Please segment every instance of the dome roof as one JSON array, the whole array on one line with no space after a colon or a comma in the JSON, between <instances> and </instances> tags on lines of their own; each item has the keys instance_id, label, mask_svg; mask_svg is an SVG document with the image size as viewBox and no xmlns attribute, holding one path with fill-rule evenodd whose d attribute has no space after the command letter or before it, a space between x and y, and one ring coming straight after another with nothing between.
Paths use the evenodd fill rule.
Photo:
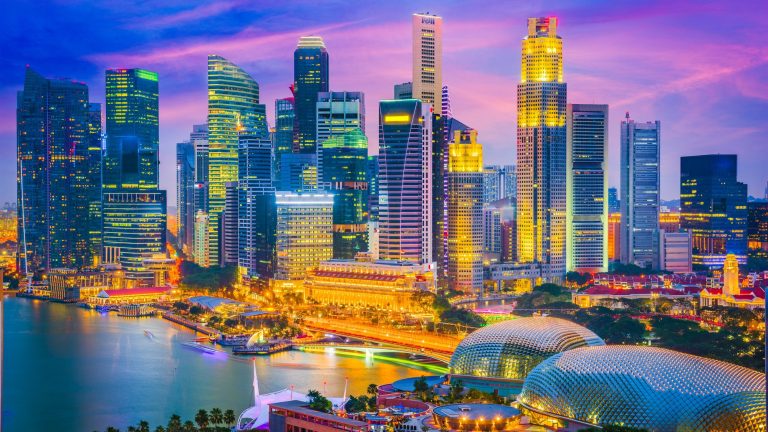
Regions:
<instances>
[{"instance_id":1,"label":"dome roof","mask_svg":"<svg viewBox=\"0 0 768 432\"><path fill-rule=\"evenodd\" d=\"M604 345L602 339L586 328L567 320L550 317L528 317L501 322L480 329L470 334L459 344L454 353L449 366L451 374L519 380L523 380L530 371L543 360L557 353L578 347Z\"/></svg>"},{"instance_id":2,"label":"dome roof","mask_svg":"<svg viewBox=\"0 0 768 432\"><path fill-rule=\"evenodd\" d=\"M619 424L656 431L757 430L765 425L765 375L737 365L654 347L636 346L604 346L580 348L554 355L537 366L527 377L518 400L522 407L542 414L569 419L584 423L604 425Z\"/></svg>"}]
</instances>

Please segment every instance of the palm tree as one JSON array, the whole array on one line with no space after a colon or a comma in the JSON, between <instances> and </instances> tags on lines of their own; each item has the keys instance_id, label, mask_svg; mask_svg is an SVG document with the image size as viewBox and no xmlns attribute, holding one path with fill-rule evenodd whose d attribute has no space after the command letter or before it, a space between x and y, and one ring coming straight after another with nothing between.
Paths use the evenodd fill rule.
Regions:
<instances>
[{"instance_id":1,"label":"palm tree","mask_svg":"<svg viewBox=\"0 0 768 432\"><path fill-rule=\"evenodd\" d=\"M119 429L111 426L109 426L108 428L107 426L106 432L120 432Z\"/></svg>"},{"instance_id":2,"label":"palm tree","mask_svg":"<svg viewBox=\"0 0 768 432\"><path fill-rule=\"evenodd\" d=\"M142 419L139 423L138 431L141 432L150 432L150 427L148 422L143 420Z\"/></svg>"},{"instance_id":3,"label":"palm tree","mask_svg":"<svg viewBox=\"0 0 768 432\"><path fill-rule=\"evenodd\" d=\"M186 432L196 432L197 430L193 422L189 420L187 420L183 425L183 431Z\"/></svg>"},{"instance_id":4,"label":"palm tree","mask_svg":"<svg viewBox=\"0 0 768 432\"><path fill-rule=\"evenodd\" d=\"M181 432L182 428L182 422L180 416L176 414L173 414L170 419L167 426L167 431L170 432Z\"/></svg>"},{"instance_id":5,"label":"palm tree","mask_svg":"<svg viewBox=\"0 0 768 432\"><path fill-rule=\"evenodd\" d=\"M162 426L160 425L156 427L155 432L166 432L166 429Z\"/></svg>"},{"instance_id":6,"label":"palm tree","mask_svg":"<svg viewBox=\"0 0 768 432\"><path fill-rule=\"evenodd\" d=\"M373 384L369 384L366 391L369 395L373 396L377 395L378 391L378 387L377 385L372 383Z\"/></svg>"},{"instance_id":7,"label":"palm tree","mask_svg":"<svg viewBox=\"0 0 768 432\"><path fill-rule=\"evenodd\" d=\"M200 409L195 416L194 420L197 424L201 430L205 430L207 427L210 421L209 416L207 411L203 409Z\"/></svg>"},{"instance_id":8,"label":"palm tree","mask_svg":"<svg viewBox=\"0 0 768 432\"><path fill-rule=\"evenodd\" d=\"M213 425L218 425L222 423L223 421L223 415L221 409L217 408L213 408L211 411L210 420Z\"/></svg>"},{"instance_id":9,"label":"palm tree","mask_svg":"<svg viewBox=\"0 0 768 432\"><path fill-rule=\"evenodd\" d=\"M138 429L134 426L129 426L128 428L128 432L138 432Z\"/></svg>"},{"instance_id":10,"label":"palm tree","mask_svg":"<svg viewBox=\"0 0 768 432\"><path fill-rule=\"evenodd\" d=\"M223 421L229 426L233 426L236 421L236 419L234 411L230 409L228 409L224 412L223 417Z\"/></svg>"}]
</instances>

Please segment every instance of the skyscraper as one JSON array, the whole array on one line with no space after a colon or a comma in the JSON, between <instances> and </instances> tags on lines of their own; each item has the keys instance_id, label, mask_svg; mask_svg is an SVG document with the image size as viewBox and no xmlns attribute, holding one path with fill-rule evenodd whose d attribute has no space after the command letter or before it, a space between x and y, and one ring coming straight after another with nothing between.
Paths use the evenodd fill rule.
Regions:
<instances>
[{"instance_id":1,"label":"skyscraper","mask_svg":"<svg viewBox=\"0 0 768 432\"><path fill-rule=\"evenodd\" d=\"M343 92L322 92L317 95L318 100L316 105L317 149L318 183L322 189L329 180L325 179L323 172L324 168L322 146L325 141L334 136L340 135L353 130L360 130L365 134L365 112L364 95L360 92Z\"/></svg>"},{"instance_id":2,"label":"skyscraper","mask_svg":"<svg viewBox=\"0 0 768 432\"><path fill-rule=\"evenodd\" d=\"M608 189L608 205L609 213L618 212L620 211L618 193L617 188L612 187Z\"/></svg>"},{"instance_id":3,"label":"skyscraper","mask_svg":"<svg viewBox=\"0 0 768 432\"><path fill-rule=\"evenodd\" d=\"M388 260L405 260L422 264L432 262L432 118L430 114L430 106L415 99L407 100L382 100L379 105L379 141L380 145L379 164L379 218L380 234L379 238L380 258Z\"/></svg>"},{"instance_id":4,"label":"skyscraper","mask_svg":"<svg viewBox=\"0 0 768 432\"><path fill-rule=\"evenodd\" d=\"M239 168L238 195L238 258L239 274L246 283L266 283L266 279L272 277L274 272L275 234L276 219L275 206L275 190L272 183L271 162L272 142L260 136L243 134L239 138L238 160Z\"/></svg>"},{"instance_id":5,"label":"skyscraper","mask_svg":"<svg viewBox=\"0 0 768 432\"><path fill-rule=\"evenodd\" d=\"M237 265L238 261L238 255L239 229L238 225L239 209L238 182L228 182L226 185L225 207L221 217L221 243L220 266Z\"/></svg>"},{"instance_id":6,"label":"skyscraper","mask_svg":"<svg viewBox=\"0 0 768 432\"><path fill-rule=\"evenodd\" d=\"M104 161L104 188L106 192L115 189L127 189L156 190L159 185L158 167L159 159L158 74L142 69L108 69L106 73L106 151Z\"/></svg>"},{"instance_id":7,"label":"skyscraper","mask_svg":"<svg viewBox=\"0 0 768 432\"><path fill-rule=\"evenodd\" d=\"M450 95L449 91L448 86L443 86L441 94L442 100L442 108L441 115L444 117L453 117L450 100Z\"/></svg>"},{"instance_id":8,"label":"skyscraper","mask_svg":"<svg viewBox=\"0 0 768 432\"><path fill-rule=\"evenodd\" d=\"M484 177L484 193L483 202L488 203L496 201L502 198L503 192L502 170L500 166L496 165L489 165L484 167L483 173Z\"/></svg>"},{"instance_id":9,"label":"skyscraper","mask_svg":"<svg viewBox=\"0 0 768 432\"><path fill-rule=\"evenodd\" d=\"M177 233L177 247L185 253L191 254L193 249L195 204L194 200L195 180L195 153L193 144L190 142L184 142L176 144L176 169L177 191L176 203L178 220Z\"/></svg>"},{"instance_id":10,"label":"skyscraper","mask_svg":"<svg viewBox=\"0 0 768 432\"><path fill-rule=\"evenodd\" d=\"M368 143L366 137L360 129L354 129L342 134L337 134L321 143L321 150L324 167L323 183L327 185L327 190L333 193L333 258L353 259L357 252L368 251L368 202L369 188L367 172Z\"/></svg>"},{"instance_id":11,"label":"skyscraper","mask_svg":"<svg viewBox=\"0 0 768 432\"><path fill-rule=\"evenodd\" d=\"M502 183L504 187L501 198L509 198L516 199L517 195L517 169L516 165L503 165L502 168Z\"/></svg>"},{"instance_id":12,"label":"skyscraper","mask_svg":"<svg viewBox=\"0 0 768 432\"><path fill-rule=\"evenodd\" d=\"M404 83L396 84L394 86L393 99L409 99L413 98L413 82L405 82Z\"/></svg>"},{"instance_id":13,"label":"skyscraper","mask_svg":"<svg viewBox=\"0 0 768 432\"><path fill-rule=\"evenodd\" d=\"M293 96L275 100L275 128L274 151L275 169L273 173L275 179L279 179L281 168L281 156L292 152L295 132L295 98Z\"/></svg>"},{"instance_id":14,"label":"skyscraper","mask_svg":"<svg viewBox=\"0 0 768 432\"><path fill-rule=\"evenodd\" d=\"M257 111L259 100L259 87L257 82L238 66L217 55L208 55L208 182L209 250L210 263L219 263L221 213L224 209L226 194L226 183L238 181L238 142L240 133L257 131L261 124Z\"/></svg>"},{"instance_id":15,"label":"skyscraper","mask_svg":"<svg viewBox=\"0 0 768 432\"><path fill-rule=\"evenodd\" d=\"M518 101L517 138L517 251L519 262L540 262L543 280L558 281L565 275L566 158L566 85L563 79L562 40L557 34L557 18L528 18L528 35L522 40L522 77L517 89Z\"/></svg>"},{"instance_id":16,"label":"skyscraper","mask_svg":"<svg viewBox=\"0 0 768 432\"><path fill-rule=\"evenodd\" d=\"M276 196L277 221L276 236L276 259L275 278L281 280L303 280L308 270L331 258L333 254L333 209L334 199L333 194L317 191L308 193L278 192Z\"/></svg>"},{"instance_id":17,"label":"skyscraper","mask_svg":"<svg viewBox=\"0 0 768 432\"><path fill-rule=\"evenodd\" d=\"M369 220L372 221L378 222L379 194L379 155L368 155L367 172L367 180L369 187Z\"/></svg>"},{"instance_id":18,"label":"skyscraper","mask_svg":"<svg viewBox=\"0 0 768 432\"><path fill-rule=\"evenodd\" d=\"M297 131L294 153L317 153L316 128L316 105L319 92L329 92L329 56L322 38L317 36L306 36L300 38L294 54L295 115L296 117Z\"/></svg>"},{"instance_id":19,"label":"skyscraper","mask_svg":"<svg viewBox=\"0 0 768 432\"><path fill-rule=\"evenodd\" d=\"M749 202L747 209L748 212L747 223L748 249L756 251L768 251L768 202Z\"/></svg>"},{"instance_id":20,"label":"skyscraper","mask_svg":"<svg viewBox=\"0 0 768 432\"><path fill-rule=\"evenodd\" d=\"M448 262L447 273L449 285L452 289L475 295L482 295L483 277L483 247L484 243L483 220L483 179L482 146L477 141L477 132L472 130L467 133L457 131L449 147L449 160L447 178L447 226Z\"/></svg>"},{"instance_id":21,"label":"skyscraper","mask_svg":"<svg viewBox=\"0 0 768 432\"><path fill-rule=\"evenodd\" d=\"M621 263L632 264L648 268L657 268L659 261L659 225L660 173L659 169L660 159L660 121L637 123L629 118L629 112L621 125L621 197L620 201L621 211L621 232L619 236L621 243Z\"/></svg>"},{"instance_id":22,"label":"skyscraper","mask_svg":"<svg viewBox=\"0 0 768 432\"><path fill-rule=\"evenodd\" d=\"M566 244L567 270L581 272L607 272L607 232L608 214L607 191L607 174L606 169L608 141L608 105L568 104L567 111L567 182Z\"/></svg>"},{"instance_id":23,"label":"skyscraper","mask_svg":"<svg viewBox=\"0 0 768 432\"><path fill-rule=\"evenodd\" d=\"M680 189L681 209L680 220L681 228L691 230L692 236L692 252L693 264L706 266L710 268L718 268L722 266L727 254L734 254L742 263L746 263L747 243L747 185L737 181L737 155L719 155L683 156L680 161L680 172L681 178Z\"/></svg>"},{"instance_id":24,"label":"skyscraper","mask_svg":"<svg viewBox=\"0 0 768 432\"><path fill-rule=\"evenodd\" d=\"M84 182L90 182L84 191L89 197L89 217L87 225L89 232L90 256L94 265L101 261L103 248L102 211L102 189L103 143L102 112L100 103L89 103L89 137L87 161L88 173Z\"/></svg>"},{"instance_id":25,"label":"skyscraper","mask_svg":"<svg viewBox=\"0 0 768 432\"><path fill-rule=\"evenodd\" d=\"M47 79L28 67L25 76L24 89L18 93L17 106L17 181L19 258L18 267L21 274L30 274L39 270L60 267L82 267L94 265L98 258L96 252L98 237L94 231L100 231L99 209L101 152L100 147L100 109L97 124L94 108L88 101L88 89L85 84L73 81Z\"/></svg>"},{"instance_id":26,"label":"skyscraper","mask_svg":"<svg viewBox=\"0 0 768 432\"><path fill-rule=\"evenodd\" d=\"M193 198L194 206L193 217L196 218L197 211L202 211L207 213L208 205L208 181L209 173L208 174L209 163L208 128L206 123L205 124L193 125L193 130L190 136L190 142L194 149L195 160L194 175L194 189Z\"/></svg>"},{"instance_id":27,"label":"skyscraper","mask_svg":"<svg viewBox=\"0 0 768 432\"><path fill-rule=\"evenodd\" d=\"M442 114L442 18L435 15L417 13L412 16L412 41L413 45L412 52L413 59L412 64L413 69L412 78L412 97L432 106L435 113Z\"/></svg>"}]
</instances>

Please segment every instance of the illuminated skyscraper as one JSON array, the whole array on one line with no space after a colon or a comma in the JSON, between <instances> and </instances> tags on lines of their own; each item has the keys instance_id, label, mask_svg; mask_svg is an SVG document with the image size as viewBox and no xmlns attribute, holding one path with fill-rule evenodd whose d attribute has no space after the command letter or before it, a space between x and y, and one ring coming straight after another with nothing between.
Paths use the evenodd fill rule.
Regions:
<instances>
[{"instance_id":1,"label":"illuminated skyscraper","mask_svg":"<svg viewBox=\"0 0 768 432\"><path fill-rule=\"evenodd\" d=\"M294 149L294 153L317 153L316 128L316 105L319 92L329 92L329 56L322 38L317 36L306 36L300 38L294 54L294 78L295 100L295 113L297 125L297 134Z\"/></svg>"},{"instance_id":2,"label":"illuminated skyscraper","mask_svg":"<svg viewBox=\"0 0 768 432\"><path fill-rule=\"evenodd\" d=\"M642 267L657 268L659 261L659 225L660 173L659 169L660 159L660 121L637 123L629 118L628 112L626 118L621 125L621 197L620 201L621 211L621 252L620 261L625 264L634 264Z\"/></svg>"},{"instance_id":3,"label":"illuminated skyscraper","mask_svg":"<svg viewBox=\"0 0 768 432\"><path fill-rule=\"evenodd\" d=\"M88 167L87 182L96 182L96 184L90 184L85 188L89 196L89 218L88 227L90 239L90 254L93 265L101 262L103 247L102 212L102 187L103 147L102 108L100 103L89 103L89 122Z\"/></svg>"},{"instance_id":4,"label":"illuminated skyscraper","mask_svg":"<svg viewBox=\"0 0 768 432\"><path fill-rule=\"evenodd\" d=\"M412 97L430 105L434 108L434 113L442 114L442 18L436 15L424 14L419 14L412 15L412 41L413 45L412 52L413 59L412 64L413 69L412 78Z\"/></svg>"},{"instance_id":5,"label":"illuminated skyscraper","mask_svg":"<svg viewBox=\"0 0 768 432\"><path fill-rule=\"evenodd\" d=\"M273 173L276 180L280 178L280 165L282 158L281 156L292 152L295 132L295 98L293 96L286 98L275 100L275 132L273 145L274 151L275 169Z\"/></svg>"},{"instance_id":6,"label":"illuminated skyscraper","mask_svg":"<svg viewBox=\"0 0 768 432\"><path fill-rule=\"evenodd\" d=\"M277 192L276 197L277 219L276 242L276 265L275 278L281 280L304 280L308 270L317 266L322 262L331 259L333 252L333 210L334 198L332 194L319 191L299 194L288 192Z\"/></svg>"},{"instance_id":7,"label":"illuminated skyscraper","mask_svg":"<svg viewBox=\"0 0 768 432\"><path fill-rule=\"evenodd\" d=\"M483 278L483 247L484 243L483 220L483 179L482 146L477 141L477 132L471 129L468 133L456 132L453 140L449 145L449 158L447 178L447 253L448 261L447 272L449 287L455 290L477 295L482 294Z\"/></svg>"},{"instance_id":8,"label":"illuminated skyscraper","mask_svg":"<svg viewBox=\"0 0 768 432\"><path fill-rule=\"evenodd\" d=\"M158 169L159 159L158 78L157 73L141 69L108 69L106 73L106 151L104 161L104 186L105 192L115 189L129 189L156 190L159 185Z\"/></svg>"},{"instance_id":9,"label":"illuminated skyscraper","mask_svg":"<svg viewBox=\"0 0 768 432\"><path fill-rule=\"evenodd\" d=\"M413 82L403 82L405 83L395 84L394 87L394 99L409 99L413 98Z\"/></svg>"},{"instance_id":10,"label":"illuminated skyscraper","mask_svg":"<svg viewBox=\"0 0 768 432\"><path fill-rule=\"evenodd\" d=\"M238 148L239 134L245 131L252 132L264 127L260 118L259 107L259 87L256 81L240 68L222 57L215 55L208 55L208 184L209 248L210 263L219 263L220 237L220 217L225 205L226 191L226 183L238 181Z\"/></svg>"},{"instance_id":11,"label":"illuminated skyscraper","mask_svg":"<svg viewBox=\"0 0 768 432\"><path fill-rule=\"evenodd\" d=\"M563 79L562 40L557 34L557 18L528 18L528 35L522 40L522 72L521 81L518 85L517 154L517 252L519 262L540 262L543 280L558 281L565 275L566 199L566 97L567 87Z\"/></svg>"},{"instance_id":12,"label":"illuminated skyscraper","mask_svg":"<svg viewBox=\"0 0 768 432\"><path fill-rule=\"evenodd\" d=\"M727 254L734 254L742 263L746 263L747 245L747 185L737 181L737 155L721 155L681 156L680 165L681 172L680 195L681 203L680 222L681 228L692 230L692 250L693 264L706 266L710 268L718 268L722 266Z\"/></svg>"},{"instance_id":13,"label":"illuminated skyscraper","mask_svg":"<svg viewBox=\"0 0 768 432\"><path fill-rule=\"evenodd\" d=\"M194 149L195 162L194 171L194 188L193 199L194 205L193 218L196 218L197 211L203 211L207 213L208 191L208 176L209 158L208 135L208 129L207 124L201 124L197 125L193 125L193 130L190 136L190 142Z\"/></svg>"},{"instance_id":14,"label":"illuminated skyscraper","mask_svg":"<svg viewBox=\"0 0 768 432\"><path fill-rule=\"evenodd\" d=\"M316 106L317 148L318 186L322 189L326 188L326 184L331 180L326 180L323 173L324 167L323 158L324 152L322 147L324 142L332 137L342 135L351 130L361 130L365 135L365 111L364 96L362 92L348 92L325 92L317 94L318 100Z\"/></svg>"},{"instance_id":15,"label":"illuminated skyscraper","mask_svg":"<svg viewBox=\"0 0 768 432\"><path fill-rule=\"evenodd\" d=\"M17 181L19 258L18 267L22 275L43 269L92 266L101 254L96 252L101 223L99 219L101 150L100 143L100 110L96 121L95 106L89 105L87 85L75 81L47 79L27 67L23 90L18 93L17 106Z\"/></svg>"},{"instance_id":16,"label":"illuminated skyscraper","mask_svg":"<svg viewBox=\"0 0 768 432\"><path fill-rule=\"evenodd\" d=\"M608 232L607 236L608 238L607 257L609 261L619 261L621 254L621 212L613 212L609 214L608 221Z\"/></svg>"},{"instance_id":17,"label":"illuminated skyscraper","mask_svg":"<svg viewBox=\"0 0 768 432\"><path fill-rule=\"evenodd\" d=\"M235 265L238 263L239 231L238 225L239 209L238 182L228 182L226 185L225 207L221 217L221 245L220 266Z\"/></svg>"},{"instance_id":18,"label":"illuminated skyscraper","mask_svg":"<svg viewBox=\"0 0 768 432\"><path fill-rule=\"evenodd\" d=\"M333 193L333 258L353 259L357 252L368 251L368 203L369 187L367 173L368 143L366 137L360 129L354 129L342 134L337 134L321 143L322 158L324 162L323 175L323 182L326 186L326 190Z\"/></svg>"},{"instance_id":19,"label":"illuminated skyscraper","mask_svg":"<svg viewBox=\"0 0 768 432\"><path fill-rule=\"evenodd\" d=\"M191 254L193 249L195 202L194 204L195 172L195 153L193 144L190 142L183 142L176 145L176 167L177 193L176 202L178 222L176 237L177 237L177 247L185 253Z\"/></svg>"},{"instance_id":20,"label":"illuminated skyscraper","mask_svg":"<svg viewBox=\"0 0 768 432\"><path fill-rule=\"evenodd\" d=\"M747 222L748 249L757 251L759 250L768 251L768 202L749 202L747 206L748 215Z\"/></svg>"},{"instance_id":21,"label":"illuminated skyscraper","mask_svg":"<svg viewBox=\"0 0 768 432\"><path fill-rule=\"evenodd\" d=\"M607 174L606 169L608 141L608 105L568 104L567 113L567 193L566 244L567 270L581 272L607 272L607 233L608 213L607 190Z\"/></svg>"},{"instance_id":22,"label":"illuminated skyscraper","mask_svg":"<svg viewBox=\"0 0 768 432\"><path fill-rule=\"evenodd\" d=\"M405 260L421 264L432 263L432 118L429 104L425 104L415 99L406 100L382 100L379 105L379 141L380 145L379 164L379 254L381 259L390 260Z\"/></svg>"}]
</instances>

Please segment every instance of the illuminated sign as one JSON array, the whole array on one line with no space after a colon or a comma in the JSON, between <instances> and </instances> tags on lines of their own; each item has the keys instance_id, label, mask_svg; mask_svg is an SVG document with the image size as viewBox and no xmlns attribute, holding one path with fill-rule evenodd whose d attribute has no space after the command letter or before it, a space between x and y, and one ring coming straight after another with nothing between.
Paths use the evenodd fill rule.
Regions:
<instances>
[{"instance_id":1,"label":"illuminated sign","mask_svg":"<svg viewBox=\"0 0 768 432\"><path fill-rule=\"evenodd\" d=\"M411 119L410 114L389 114L384 116L384 123L387 124L395 124L393 123L400 124L409 123Z\"/></svg>"}]
</instances>

